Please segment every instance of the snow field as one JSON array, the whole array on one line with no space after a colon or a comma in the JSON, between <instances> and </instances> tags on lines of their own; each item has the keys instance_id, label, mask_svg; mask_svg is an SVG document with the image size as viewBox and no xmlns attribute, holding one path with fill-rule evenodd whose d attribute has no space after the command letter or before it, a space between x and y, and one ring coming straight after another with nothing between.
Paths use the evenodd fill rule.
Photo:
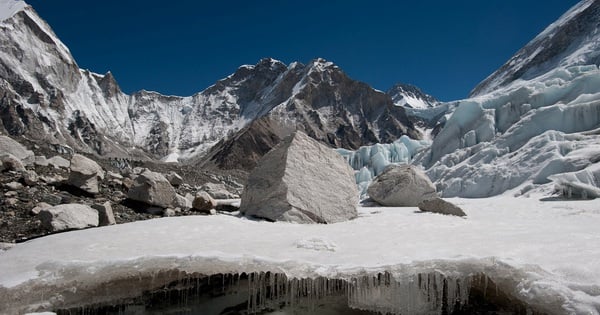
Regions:
<instances>
[{"instance_id":1,"label":"snow field","mask_svg":"<svg viewBox=\"0 0 600 315\"><path fill-rule=\"evenodd\" d=\"M359 219L331 225L306 225L255 221L228 215L165 218L53 235L21 244L0 255L0 286L6 287L1 292L18 292L41 285L55 287L54 299L73 281L79 282L79 294L101 283L129 276L173 269L202 273L271 271L284 273L290 277L307 278L320 276L342 278L363 274L389 271L399 277L427 270L464 274L483 272L498 283L511 283L507 289L524 301L554 313L578 313L597 314L600 309L600 229L600 208L597 201L541 201L535 198L516 198L507 195L486 199L451 199L454 203L462 207L468 215L466 219L418 212L416 208L361 208ZM31 297L37 303L41 297Z\"/></svg>"}]
</instances>

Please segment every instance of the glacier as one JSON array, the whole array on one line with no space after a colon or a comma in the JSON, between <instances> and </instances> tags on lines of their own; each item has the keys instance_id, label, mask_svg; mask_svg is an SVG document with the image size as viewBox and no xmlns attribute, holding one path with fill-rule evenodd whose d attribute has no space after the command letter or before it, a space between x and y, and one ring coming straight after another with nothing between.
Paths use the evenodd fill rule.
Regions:
<instances>
[{"instance_id":1,"label":"glacier","mask_svg":"<svg viewBox=\"0 0 600 315\"><path fill-rule=\"evenodd\" d=\"M361 198L365 198L367 188L374 178L383 172L386 167L391 164L410 164L415 156L422 151L430 146L431 142L427 140L414 140L406 136L402 136L397 140L388 144L377 144L370 146L361 146L358 150L336 149L355 171L355 179L358 186Z\"/></svg>"},{"instance_id":2,"label":"glacier","mask_svg":"<svg viewBox=\"0 0 600 315\"><path fill-rule=\"evenodd\" d=\"M532 184L537 185L546 184L550 175L582 170L598 162L600 136L592 131L600 127L600 70L594 65L559 68L531 81L520 80L509 86L488 94L461 101L433 142L428 154L421 156L420 162L427 166L427 173L445 197L486 197L499 194L522 185Z\"/></svg>"},{"instance_id":3,"label":"glacier","mask_svg":"<svg viewBox=\"0 0 600 315\"><path fill-rule=\"evenodd\" d=\"M600 214L596 201L540 201L541 195L533 195L529 198L514 198L510 193L497 197L482 199L451 199L468 214L468 219L418 212L416 208L361 208L357 219L330 225L302 225L280 222L255 221L232 215L201 216L164 218L52 235L20 244L0 254L0 312L9 313L77 308L115 302L142 294L144 290L159 289L175 281L193 281L202 275L271 273L285 275L287 280L302 279L318 288L323 279L337 279L352 283L360 293L350 300L355 307L383 311L402 311L411 306L400 302L414 301L413 308L429 310L429 304L417 303L422 300L418 277L430 277L435 274L449 283L476 281L482 275L499 290L540 311L548 313L599 314L600 255L598 226ZM383 287L367 285L387 273L394 284ZM328 246L303 246L309 243Z\"/></svg>"}]
</instances>

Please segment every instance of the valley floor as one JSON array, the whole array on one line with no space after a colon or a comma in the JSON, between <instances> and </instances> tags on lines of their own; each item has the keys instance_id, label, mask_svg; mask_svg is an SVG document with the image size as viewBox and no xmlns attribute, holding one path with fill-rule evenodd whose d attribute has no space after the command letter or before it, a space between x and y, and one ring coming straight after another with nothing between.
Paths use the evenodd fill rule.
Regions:
<instances>
[{"instance_id":1,"label":"valley floor","mask_svg":"<svg viewBox=\"0 0 600 315\"><path fill-rule=\"evenodd\" d=\"M600 306L600 206L597 200L574 201L550 200L542 201L538 198L515 198L507 195L484 199L451 199L454 203L462 207L468 216L463 218L418 212L417 208L361 207L359 219L331 225L305 225L256 221L233 215L197 216L164 218L52 235L20 244L0 255L0 292L5 298L37 286L68 287L73 280L93 288L93 283L122 278L126 275L152 273L162 270L173 269L206 274L263 271L282 272L291 277L341 277L380 271L402 274L433 270L445 273L471 273L482 272L498 283L509 283L507 289L524 301L553 313L575 313L598 314ZM23 300L18 303L51 303L51 297ZM4 308L12 303L6 299Z\"/></svg>"}]
</instances>

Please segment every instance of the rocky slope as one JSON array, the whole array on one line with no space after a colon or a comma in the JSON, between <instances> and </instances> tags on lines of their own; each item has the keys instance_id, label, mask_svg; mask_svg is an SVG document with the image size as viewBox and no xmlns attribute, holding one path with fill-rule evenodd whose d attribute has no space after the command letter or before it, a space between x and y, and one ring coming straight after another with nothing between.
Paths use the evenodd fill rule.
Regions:
<instances>
[{"instance_id":1,"label":"rocky slope","mask_svg":"<svg viewBox=\"0 0 600 315\"><path fill-rule=\"evenodd\" d=\"M405 134L417 139L421 135L407 118L403 109L395 107L388 96L348 77L335 65L322 59L316 59L307 64L293 63L288 66L274 59L266 58L253 65L242 65L236 72L203 91L189 97L167 96L154 92L142 91L129 95L122 92L111 72L103 75L80 69L67 48L30 6L21 1L3 1L0 9L3 13L0 22L0 128L13 136L22 136L47 143L64 144L77 151L92 152L111 157L155 158L170 161L196 160L222 139L235 139L234 135L255 120L265 117L288 129L302 129L315 138L334 147L356 148L361 145L392 141ZM142 149L133 152L131 147Z\"/></svg>"}]
</instances>

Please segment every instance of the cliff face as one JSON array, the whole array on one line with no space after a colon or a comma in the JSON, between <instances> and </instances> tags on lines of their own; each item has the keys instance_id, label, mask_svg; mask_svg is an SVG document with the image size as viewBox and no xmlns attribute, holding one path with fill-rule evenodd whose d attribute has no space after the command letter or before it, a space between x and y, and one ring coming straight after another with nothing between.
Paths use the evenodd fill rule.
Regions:
<instances>
[{"instance_id":1,"label":"cliff face","mask_svg":"<svg viewBox=\"0 0 600 315\"><path fill-rule=\"evenodd\" d=\"M0 21L0 114L3 130L12 135L68 145L75 149L110 156L129 156L133 147L140 148L155 158L170 161L182 161L196 159L222 140L235 140L234 135L257 119L265 118L287 130L302 129L316 139L335 147L356 148L361 145L392 141L405 134L416 138L420 136L401 108L393 106L390 97L348 77L335 65L322 59L315 59L307 65L292 63L289 67L277 60L266 58L253 65L242 65L236 72L203 91L189 97L167 96L154 92L142 91L129 95L122 92L116 80L110 72L103 75L80 69L67 48L30 6L23 5Z\"/></svg>"}]
</instances>

